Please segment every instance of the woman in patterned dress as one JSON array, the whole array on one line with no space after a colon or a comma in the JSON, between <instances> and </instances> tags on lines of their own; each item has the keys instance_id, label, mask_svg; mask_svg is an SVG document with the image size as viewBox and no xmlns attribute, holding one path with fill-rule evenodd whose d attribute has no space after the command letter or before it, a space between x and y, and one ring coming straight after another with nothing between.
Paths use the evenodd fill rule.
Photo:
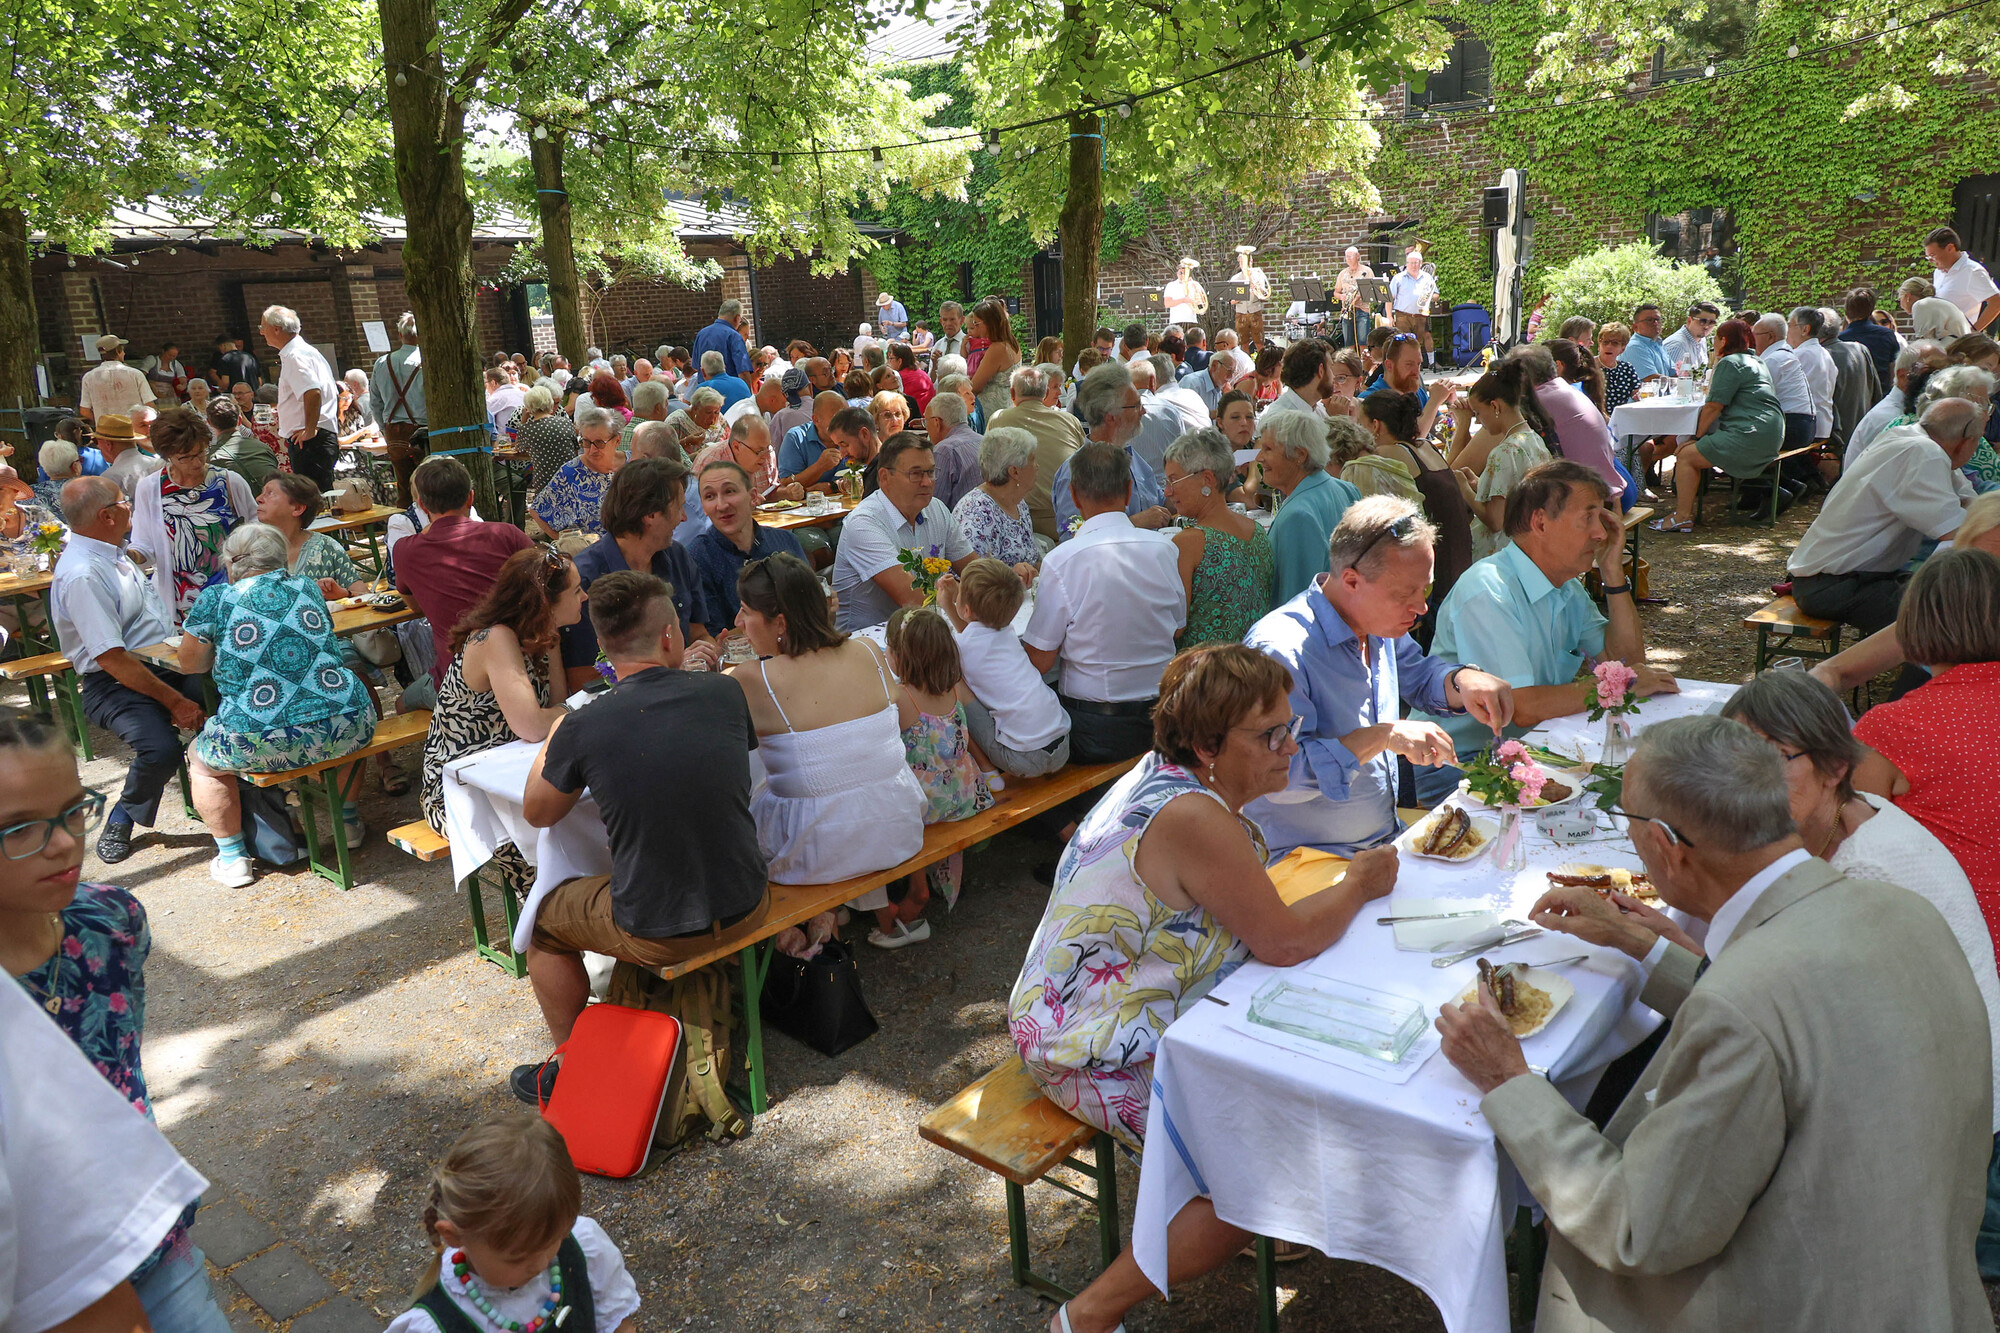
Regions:
<instances>
[{"instance_id":1,"label":"woman in patterned dress","mask_svg":"<svg viewBox=\"0 0 2000 1333\"><path fill-rule=\"evenodd\" d=\"M241 810L235 774L278 772L331 760L364 747L374 736L376 714L365 684L346 667L324 598L314 582L286 573L285 537L272 526L252 522L237 529L223 546L230 580L205 589L187 613L177 657L183 673L211 673L221 701L188 752L195 805L219 849L210 875L227 887L251 883L252 873L241 832ZM342 813L348 847L359 846L365 833L358 809L350 800ZM348 766L340 772L345 791L356 779Z\"/></svg>"},{"instance_id":2,"label":"woman in patterned dress","mask_svg":"<svg viewBox=\"0 0 2000 1333\"><path fill-rule=\"evenodd\" d=\"M1364 903L1389 892L1397 869L1392 848L1361 852L1338 884L1287 906L1265 871L1263 837L1239 812L1246 802L1284 788L1296 752L1286 668L1242 644L1214 644L1181 653L1166 667L1155 712L1155 745L1087 815L1061 857L1049 901L1010 1000L1010 1029L1027 1069L1052 1102L1134 1148L1144 1143L1156 1045L1164 1028L1247 958L1285 967L1313 958L1342 935ZM1199 1276L1242 1249L1250 1235L1217 1219L1209 1199L1196 1198L1168 1226L1172 1281ZM1052 1329L1111 1330L1131 1306L1153 1292L1128 1249L1094 1283L1059 1312Z\"/></svg>"},{"instance_id":3,"label":"woman in patterned dress","mask_svg":"<svg viewBox=\"0 0 2000 1333\"><path fill-rule=\"evenodd\" d=\"M1036 441L1030 432L1020 427L1001 427L988 432L981 441L978 457L983 482L963 493L952 513L975 553L1015 566L1039 567L1042 551L1036 540L1025 503L1037 481Z\"/></svg>"},{"instance_id":4,"label":"woman in patterned dress","mask_svg":"<svg viewBox=\"0 0 2000 1333\"><path fill-rule=\"evenodd\" d=\"M1233 452L1227 438L1218 430L1206 429L1182 434L1165 451L1163 467L1164 494L1186 524L1172 538L1178 550L1181 579L1189 600L1187 621L1176 640L1185 649L1212 642L1240 643L1251 626L1271 609L1275 577L1275 558L1266 530L1246 515L1229 508L1226 491L1234 476Z\"/></svg>"},{"instance_id":5,"label":"woman in patterned dress","mask_svg":"<svg viewBox=\"0 0 2000 1333\"><path fill-rule=\"evenodd\" d=\"M167 466L141 478L134 487L131 546L153 560L155 587L177 628L202 590L225 581L221 548L227 536L241 524L255 519L255 498L243 476L211 464L206 453L213 438L205 422L184 407L162 411L151 427L150 442Z\"/></svg>"},{"instance_id":6,"label":"woman in patterned dress","mask_svg":"<svg viewBox=\"0 0 2000 1333\"><path fill-rule=\"evenodd\" d=\"M611 478L625 460L621 452L622 420L605 409L590 407L579 413L580 451L578 457L565 463L543 483L530 505L531 532L555 540L563 531L578 530L589 536L602 535L601 504Z\"/></svg>"},{"instance_id":7,"label":"woman in patterned dress","mask_svg":"<svg viewBox=\"0 0 2000 1333\"><path fill-rule=\"evenodd\" d=\"M152 944L144 906L125 888L78 881L90 826L101 816L106 799L82 786L71 749L59 730L30 717L0 719L0 952L9 973L140 1116L153 1117L140 1049L145 1019L144 966ZM197 1205L190 1203L128 1279L156 1333L228 1333L229 1326L213 1298L202 1252L188 1236ZM101 1162L98 1170L115 1171L117 1163Z\"/></svg>"},{"instance_id":8,"label":"woman in patterned dress","mask_svg":"<svg viewBox=\"0 0 2000 1333\"><path fill-rule=\"evenodd\" d=\"M550 547L538 545L514 553L504 562L489 593L460 620L452 635L453 657L440 686L424 748L420 801L425 818L436 831L444 832L443 769L448 762L516 740L542 741L565 710L550 681L562 681L558 647L559 630L580 620L585 594L573 561ZM511 841L496 849L492 867L518 902L532 885L533 872Z\"/></svg>"}]
</instances>

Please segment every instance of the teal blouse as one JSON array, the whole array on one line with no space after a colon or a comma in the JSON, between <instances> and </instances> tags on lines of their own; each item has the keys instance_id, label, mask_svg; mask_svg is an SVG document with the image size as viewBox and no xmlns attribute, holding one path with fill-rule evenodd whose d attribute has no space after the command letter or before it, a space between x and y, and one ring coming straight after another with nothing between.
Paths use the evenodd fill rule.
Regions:
<instances>
[{"instance_id":1,"label":"teal blouse","mask_svg":"<svg viewBox=\"0 0 2000 1333\"><path fill-rule=\"evenodd\" d=\"M183 631L215 647L215 659L211 673L220 697L216 718L226 730L241 733L256 733L322 721L337 714L370 712L366 686L342 662L342 644L333 631L331 612L314 581L273 571L238 582L212 584L200 593L183 622Z\"/></svg>"}]
</instances>

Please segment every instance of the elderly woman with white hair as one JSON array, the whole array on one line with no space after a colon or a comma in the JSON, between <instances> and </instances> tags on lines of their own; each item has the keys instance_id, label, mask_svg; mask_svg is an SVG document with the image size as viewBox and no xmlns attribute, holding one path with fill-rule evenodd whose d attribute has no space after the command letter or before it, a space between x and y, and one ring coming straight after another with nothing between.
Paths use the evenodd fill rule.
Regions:
<instances>
[{"instance_id":1,"label":"elderly woman with white hair","mask_svg":"<svg viewBox=\"0 0 2000 1333\"><path fill-rule=\"evenodd\" d=\"M687 407L676 411L667 418L667 423L684 451L691 457L725 440L727 428L723 421L724 399L720 391L705 385L690 394Z\"/></svg>"},{"instance_id":2,"label":"elderly woman with white hair","mask_svg":"<svg viewBox=\"0 0 2000 1333\"><path fill-rule=\"evenodd\" d=\"M531 503L530 516L535 528L552 539L568 529L594 536L604 533L599 510L612 476L625 460L620 450L623 422L614 412L592 406L579 415L580 452L545 481Z\"/></svg>"},{"instance_id":3,"label":"elderly woman with white hair","mask_svg":"<svg viewBox=\"0 0 2000 1333\"><path fill-rule=\"evenodd\" d=\"M1032 432L1020 427L1002 427L989 431L980 442L978 459L982 482L964 494L952 512L976 555L995 558L1015 567L1026 567L1030 579L1042 556L1025 503L1037 479L1037 442Z\"/></svg>"},{"instance_id":4,"label":"elderly woman with white hair","mask_svg":"<svg viewBox=\"0 0 2000 1333\"><path fill-rule=\"evenodd\" d=\"M1325 472L1330 453L1324 419L1315 413L1267 409L1257 422L1257 463L1264 481L1285 497L1268 532L1275 561L1274 604L1282 604L1303 591L1317 575L1326 572L1328 540L1347 508L1361 497L1354 486Z\"/></svg>"},{"instance_id":5,"label":"elderly woman with white hair","mask_svg":"<svg viewBox=\"0 0 2000 1333\"><path fill-rule=\"evenodd\" d=\"M525 392L517 420L516 444L528 450L534 481L539 485L578 455L579 449L575 426L568 414L558 411L556 396L547 385L536 385Z\"/></svg>"},{"instance_id":6,"label":"elderly woman with white hair","mask_svg":"<svg viewBox=\"0 0 2000 1333\"><path fill-rule=\"evenodd\" d=\"M84 474L79 448L73 443L61 440L50 440L40 446L37 455L41 476L33 485L37 501L53 514L61 514L60 489L64 483Z\"/></svg>"},{"instance_id":7,"label":"elderly woman with white hair","mask_svg":"<svg viewBox=\"0 0 2000 1333\"><path fill-rule=\"evenodd\" d=\"M1257 522L1228 506L1228 490L1234 478L1233 448L1221 431L1210 428L1183 433L1168 446L1163 457L1163 494L1181 518L1181 527L1173 534L1181 581L1189 602L1186 624L1175 636L1179 649L1215 642L1238 643L1273 606L1275 558L1269 537Z\"/></svg>"},{"instance_id":8,"label":"elderly woman with white hair","mask_svg":"<svg viewBox=\"0 0 2000 1333\"><path fill-rule=\"evenodd\" d=\"M225 887L243 887L254 878L241 830L241 809L234 774L278 772L336 759L369 744L377 719L365 684L343 664L342 648L321 590L312 578L287 573L288 545L283 532L254 521L236 528L221 545L228 581L204 587L184 619L177 663L184 674L210 673L219 697L217 707L191 745L189 760L195 805L219 850L209 874ZM359 846L365 833L357 807L349 800L342 811L347 846ZM342 773L343 790L352 790L359 774Z\"/></svg>"}]
</instances>

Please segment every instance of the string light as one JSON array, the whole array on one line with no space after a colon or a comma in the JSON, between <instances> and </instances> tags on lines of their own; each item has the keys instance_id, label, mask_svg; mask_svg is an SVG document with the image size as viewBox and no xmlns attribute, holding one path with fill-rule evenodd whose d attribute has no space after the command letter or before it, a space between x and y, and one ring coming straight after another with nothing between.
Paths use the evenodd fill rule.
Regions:
<instances>
[{"instance_id":1,"label":"string light","mask_svg":"<svg viewBox=\"0 0 2000 1333\"><path fill-rule=\"evenodd\" d=\"M1312 57L1301 42L1293 42L1290 47L1291 54L1301 74L1311 69Z\"/></svg>"},{"instance_id":2,"label":"string light","mask_svg":"<svg viewBox=\"0 0 2000 1333\"><path fill-rule=\"evenodd\" d=\"M999 129L991 129L987 132L986 151L991 155L998 156L1001 150L1000 133Z\"/></svg>"}]
</instances>

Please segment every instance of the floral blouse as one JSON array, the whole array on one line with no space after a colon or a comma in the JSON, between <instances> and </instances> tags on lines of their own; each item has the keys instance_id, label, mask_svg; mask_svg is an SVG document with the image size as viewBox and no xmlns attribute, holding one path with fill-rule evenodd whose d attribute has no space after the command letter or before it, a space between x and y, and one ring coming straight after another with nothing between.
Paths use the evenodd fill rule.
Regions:
<instances>
[{"instance_id":1,"label":"floral blouse","mask_svg":"<svg viewBox=\"0 0 2000 1333\"><path fill-rule=\"evenodd\" d=\"M1049 901L1010 999L1009 1029L1027 1067L1047 1096L1069 1112L1134 1147L1142 1145L1150 1096L1154 1052L1165 1027L1248 957L1248 949L1201 906L1176 911L1155 898L1135 873L1134 858L1151 820L1172 800L1189 794L1220 801L1192 773L1150 751L1089 813L1062 855ZM1267 858L1264 840L1254 824L1239 817L1261 860Z\"/></svg>"},{"instance_id":2,"label":"floral blouse","mask_svg":"<svg viewBox=\"0 0 2000 1333\"><path fill-rule=\"evenodd\" d=\"M80 883L71 904L62 912L63 938L52 958L17 981L71 1039L110 1084L131 1102L137 1113L154 1118L140 1056L146 1006L143 971L152 943L144 906L127 889L103 884ZM176 1246L184 1246L198 1203L190 1203L156 1249L132 1276L143 1277Z\"/></svg>"},{"instance_id":3,"label":"floral blouse","mask_svg":"<svg viewBox=\"0 0 2000 1333\"><path fill-rule=\"evenodd\" d=\"M553 473L537 494L532 505L533 513L550 529L558 533L574 528L594 537L603 533L600 511L603 498L614 473L594 471L579 457L565 463Z\"/></svg>"},{"instance_id":4,"label":"floral blouse","mask_svg":"<svg viewBox=\"0 0 2000 1333\"><path fill-rule=\"evenodd\" d=\"M1508 495L1531 468L1553 460L1541 437L1524 422L1514 427L1490 452L1475 489L1475 498L1484 501ZM1476 514L1472 516L1472 553L1475 560L1494 554L1509 544L1510 539L1503 533L1492 531Z\"/></svg>"},{"instance_id":5,"label":"floral blouse","mask_svg":"<svg viewBox=\"0 0 2000 1333\"><path fill-rule=\"evenodd\" d=\"M349 588L362 577L341 542L327 533L313 532L307 535L298 555L289 571L294 576L316 582L322 578L331 578L344 589Z\"/></svg>"},{"instance_id":6,"label":"floral blouse","mask_svg":"<svg viewBox=\"0 0 2000 1333\"><path fill-rule=\"evenodd\" d=\"M247 518L254 521L255 515L238 515L231 503L225 478L233 475L211 465L201 485L181 488L165 471L161 476L161 502L163 519L171 552L171 572L175 623L184 618L201 592L212 584L227 581L220 552L225 538Z\"/></svg>"},{"instance_id":7,"label":"floral blouse","mask_svg":"<svg viewBox=\"0 0 2000 1333\"><path fill-rule=\"evenodd\" d=\"M960 499L952 515L977 555L999 559L1009 564L1023 563L1038 567L1041 557L1025 502L1018 507L1016 515L1010 517L983 488L975 486Z\"/></svg>"}]
</instances>

